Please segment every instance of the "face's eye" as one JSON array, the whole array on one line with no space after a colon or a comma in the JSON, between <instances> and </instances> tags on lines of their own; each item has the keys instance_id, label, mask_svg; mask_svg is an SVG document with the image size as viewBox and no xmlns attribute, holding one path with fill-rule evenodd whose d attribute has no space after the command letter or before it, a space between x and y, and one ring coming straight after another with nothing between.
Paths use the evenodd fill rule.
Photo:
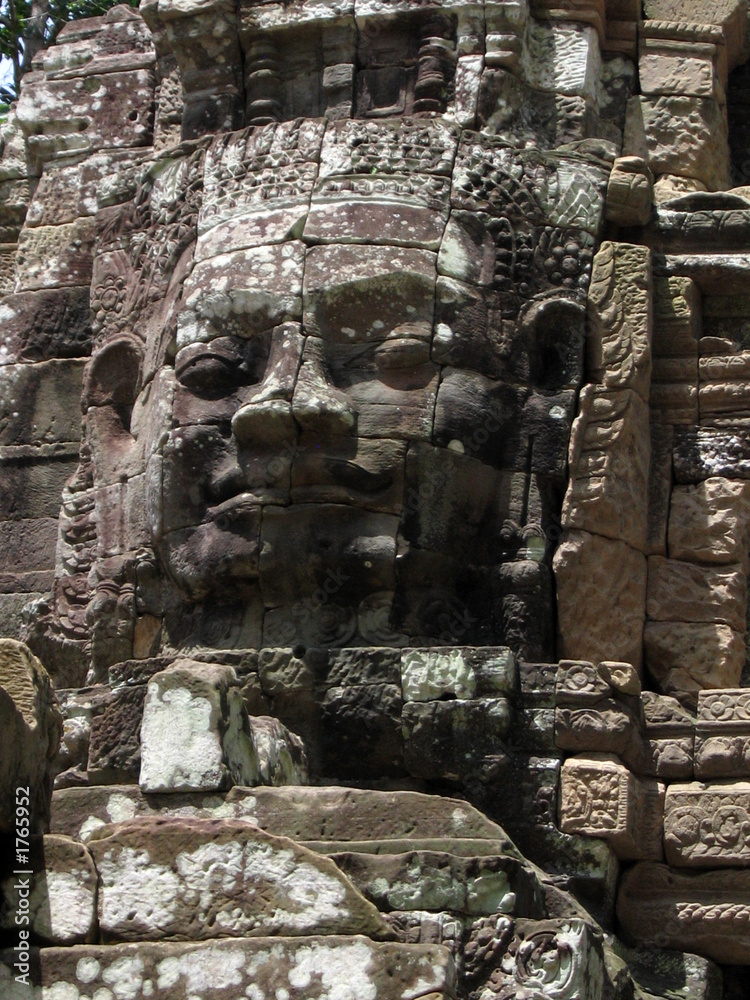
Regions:
<instances>
[{"instance_id":1,"label":"face's eye","mask_svg":"<svg viewBox=\"0 0 750 1000\"><path fill-rule=\"evenodd\" d=\"M228 395L238 386L255 382L259 376L258 369L267 356L267 348L261 351L260 346L246 341L239 342L231 338L223 337L204 343L192 344L179 351L175 359L175 372L180 383L195 394L212 398Z\"/></svg>"}]
</instances>

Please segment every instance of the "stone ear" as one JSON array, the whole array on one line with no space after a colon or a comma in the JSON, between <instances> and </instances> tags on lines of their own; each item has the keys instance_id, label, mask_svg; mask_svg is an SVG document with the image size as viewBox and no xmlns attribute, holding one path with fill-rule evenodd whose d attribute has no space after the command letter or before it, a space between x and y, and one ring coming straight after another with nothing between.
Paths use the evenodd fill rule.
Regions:
<instances>
[{"instance_id":1,"label":"stone ear","mask_svg":"<svg viewBox=\"0 0 750 1000\"><path fill-rule=\"evenodd\" d=\"M126 429L129 427L129 416L138 393L140 386L143 352L142 345L135 337L128 335L120 336L104 345L92 358L85 372L82 397L84 412L91 407L112 406L119 414Z\"/></svg>"},{"instance_id":2,"label":"stone ear","mask_svg":"<svg viewBox=\"0 0 750 1000\"><path fill-rule=\"evenodd\" d=\"M540 389L554 391L579 383L583 373L583 349L586 333L586 311L582 304L560 297L533 303L526 313L521 323L521 337L524 343L528 344L531 382Z\"/></svg>"}]
</instances>

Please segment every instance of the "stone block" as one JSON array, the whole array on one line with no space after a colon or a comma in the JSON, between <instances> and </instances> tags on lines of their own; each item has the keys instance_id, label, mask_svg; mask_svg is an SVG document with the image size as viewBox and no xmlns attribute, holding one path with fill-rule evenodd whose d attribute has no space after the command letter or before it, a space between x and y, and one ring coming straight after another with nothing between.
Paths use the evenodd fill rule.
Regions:
<instances>
[{"instance_id":1,"label":"stone block","mask_svg":"<svg viewBox=\"0 0 750 1000\"><path fill-rule=\"evenodd\" d=\"M215 790L230 787L232 783L255 784L258 779L257 754L253 746L238 680L232 668L186 660L179 660L150 681L145 701L141 729L141 762L139 782L144 791L151 792Z\"/></svg>"},{"instance_id":2,"label":"stone block","mask_svg":"<svg viewBox=\"0 0 750 1000\"><path fill-rule=\"evenodd\" d=\"M651 375L651 344L653 335L651 253L647 247L605 241L600 247L594 259L587 306L589 322L587 345L588 365L591 381L606 386L609 390L632 389L647 402Z\"/></svg>"},{"instance_id":3,"label":"stone block","mask_svg":"<svg viewBox=\"0 0 750 1000\"><path fill-rule=\"evenodd\" d=\"M747 867L750 860L750 845L747 840L750 829L750 781L725 782L715 783L694 782L687 784L672 784L668 786L664 815L664 830L666 859L669 864L679 868L714 868Z\"/></svg>"},{"instance_id":4,"label":"stone block","mask_svg":"<svg viewBox=\"0 0 750 1000\"><path fill-rule=\"evenodd\" d=\"M744 688L726 691L703 691L699 693L695 740L695 777L701 780L750 776L750 697Z\"/></svg>"},{"instance_id":5,"label":"stone block","mask_svg":"<svg viewBox=\"0 0 750 1000\"><path fill-rule=\"evenodd\" d=\"M54 360L35 364L6 365L0 368L0 405L2 409L0 420L0 445L7 446L52 444L66 442L79 442L81 434L81 416L80 403L84 362L77 360Z\"/></svg>"},{"instance_id":6,"label":"stone block","mask_svg":"<svg viewBox=\"0 0 750 1000\"><path fill-rule=\"evenodd\" d=\"M704 565L656 556L651 556L648 561L647 615L652 621L695 622L724 624L739 632L745 629L747 598L747 578L742 566L737 564L709 568Z\"/></svg>"},{"instance_id":7,"label":"stone block","mask_svg":"<svg viewBox=\"0 0 750 1000\"><path fill-rule=\"evenodd\" d=\"M595 752L612 753L627 757L640 751L641 735L638 730L637 720L629 709L615 698L605 698L595 704L577 708L558 707L555 712L555 743L558 749L574 752Z\"/></svg>"},{"instance_id":8,"label":"stone block","mask_svg":"<svg viewBox=\"0 0 750 1000\"><path fill-rule=\"evenodd\" d=\"M736 687L745 663L745 636L724 624L716 624L650 621L646 623L644 630L644 657L645 665L663 693L674 695L695 704L699 690L720 687Z\"/></svg>"},{"instance_id":9,"label":"stone block","mask_svg":"<svg viewBox=\"0 0 750 1000\"><path fill-rule=\"evenodd\" d=\"M658 276L654 278L654 332L653 347L654 357L680 357L695 358L698 353L698 344L702 331L701 294L696 283L691 278L675 275L671 277Z\"/></svg>"},{"instance_id":10,"label":"stone block","mask_svg":"<svg viewBox=\"0 0 750 1000\"><path fill-rule=\"evenodd\" d=\"M446 696L462 699L472 699L476 693L476 678L460 649L451 649L443 651L439 649L420 650L416 649L405 651L402 655L402 675L401 680L404 703L435 701Z\"/></svg>"},{"instance_id":11,"label":"stone block","mask_svg":"<svg viewBox=\"0 0 750 1000\"><path fill-rule=\"evenodd\" d=\"M669 553L672 558L707 564L745 563L750 527L750 483L713 476L693 486L676 485L672 492L669 517L668 538Z\"/></svg>"},{"instance_id":12,"label":"stone block","mask_svg":"<svg viewBox=\"0 0 750 1000\"><path fill-rule=\"evenodd\" d=\"M516 859L489 855L473 858L465 858L437 851L414 850L406 854L377 855L345 851L331 855L332 860L360 892L380 910L421 910L431 912L449 911L470 916L522 913L541 916L544 910L542 887L535 874Z\"/></svg>"},{"instance_id":13,"label":"stone block","mask_svg":"<svg viewBox=\"0 0 750 1000\"><path fill-rule=\"evenodd\" d=\"M83 845L68 837L57 835L46 835L32 838L30 864L22 867L34 869L28 888L28 928L36 939L47 945L71 945L94 941L97 935L96 895L97 891L97 873L90 853ZM18 888L25 880L15 875L4 880L0 889L3 899L3 915L0 924L6 931L17 928L15 917L23 912Z\"/></svg>"},{"instance_id":14,"label":"stone block","mask_svg":"<svg viewBox=\"0 0 750 1000\"><path fill-rule=\"evenodd\" d=\"M473 700L432 701L423 703L411 702L404 705L402 720L404 759L407 771L416 778L459 778L475 771L483 757L496 753L508 733L511 717L511 706L506 698L482 698Z\"/></svg>"},{"instance_id":15,"label":"stone block","mask_svg":"<svg viewBox=\"0 0 750 1000\"><path fill-rule=\"evenodd\" d=\"M21 293L38 290L86 285L90 283L92 275L93 245L95 234L94 219L82 218L73 222L55 226L44 226L23 229L19 237L19 246L17 256L17 275L15 291Z\"/></svg>"},{"instance_id":16,"label":"stone block","mask_svg":"<svg viewBox=\"0 0 750 1000\"><path fill-rule=\"evenodd\" d=\"M648 759L644 761L642 773L663 779L676 780L690 779L693 773L695 738L695 719L680 704L675 698L646 691L641 695L645 719Z\"/></svg>"},{"instance_id":17,"label":"stone block","mask_svg":"<svg viewBox=\"0 0 750 1000\"><path fill-rule=\"evenodd\" d=\"M650 97L640 96L632 98L628 104L624 143L624 154L644 157L655 175L667 173L693 178L703 182L709 190L721 190L730 187L727 126L724 108L715 98L663 95Z\"/></svg>"},{"instance_id":18,"label":"stone block","mask_svg":"<svg viewBox=\"0 0 750 1000\"><path fill-rule=\"evenodd\" d=\"M6 351L0 354L0 365L16 362L39 362L56 358L83 357L91 353L91 327L88 286L32 291L4 297L0 313L3 325Z\"/></svg>"},{"instance_id":19,"label":"stone block","mask_svg":"<svg viewBox=\"0 0 750 1000\"><path fill-rule=\"evenodd\" d=\"M608 841L620 860L660 860L663 856L663 831L664 785L652 779L638 778L614 755L596 755L569 757L562 766L561 781L560 823L563 833L597 837Z\"/></svg>"},{"instance_id":20,"label":"stone block","mask_svg":"<svg viewBox=\"0 0 750 1000\"><path fill-rule=\"evenodd\" d=\"M596 30L592 26L579 23L568 23L556 21L541 22L531 19L521 60L522 73L527 82L537 90L573 96L593 98L601 72L601 60Z\"/></svg>"},{"instance_id":21,"label":"stone block","mask_svg":"<svg viewBox=\"0 0 750 1000\"><path fill-rule=\"evenodd\" d=\"M17 577L21 578L37 571L52 570L55 564L55 551L57 542L58 528L56 519L48 518L36 518L0 521L0 551L3 555L3 559L7 568L17 567ZM27 589L19 586L18 590Z\"/></svg>"},{"instance_id":22,"label":"stone block","mask_svg":"<svg viewBox=\"0 0 750 1000\"><path fill-rule=\"evenodd\" d=\"M29 151L36 162L41 163L67 153L86 154L105 148L130 148L148 145L152 138L154 75L152 69L142 68L79 78L48 80L37 78L34 86L26 85L19 101L17 113L18 120L27 137Z\"/></svg>"},{"instance_id":23,"label":"stone block","mask_svg":"<svg viewBox=\"0 0 750 1000\"><path fill-rule=\"evenodd\" d=\"M653 176L646 162L640 157L628 156L619 158L615 161L608 183L605 210L605 217L614 224L625 227L644 226L649 221L653 198Z\"/></svg>"},{"instance_id":24,"label":"stone block","mask_svg":"<svg viewBox=\"0 0 750 1000\"><path fill-rule=\"evenodd\" d=\"M648 515L648 484L650 457L649 407L638 394L628 389L610 391L602 387L586 386L581 393L578 414L572 428L570 447L570 481L563 506L562 523L565 528L623 542L632 549L642 552L645 547Z\"/></svg>"},{"instance_id":25,"label":"stone block","mask_svg":"<svg viewBox=\"0 0 750 1000\"><path fill-rule=\"evenodd\" d=\"M648 20L659 20L671 22L691 22L690 27L701 25L716 25L721 27L727 46L730 66L736 65L745 40L747 27L744 9L740 0L644 0L643 16Z\"/></svg>"},{"instance_id":26,"label":"stone block","mask_svg":"<svg viewBox=\"0 0 750 1000\"><path fill-rule=\"evenodd\" d=\"M643 95L684 95L696 97L723 99L723 88L719 73L719 60L716 46L710 43L645 37L641 39L639 59L639 81Z\"/></svg>"},{"instance_id":27,"label":"stone block","mask_svg":"<svg viewBox=\"0 0 750 1000\"><path fill-rule=\"evenodd\" d=\"M501 958L496 958L487 965L496 967L491 977L492 992L500 995L515 996L523 995L522 991L546 996L565 995L564 991L568 991L579 1000L596 1000L603 995L605 980L605 969L601 946L592 925L578 918L567 920L519 920L514 923L508 920L504 929L505 951Z\"/></svg>"},{"instance_id":28,"label":"stone block","mask_svg":"<svg viewBox=\"0 0 750 1000\"><path fill-rule=\"evenodd\" d=\"M348 779L365 780L403 774L403 743L401 733L402 696L400 686L387 684L353 685L328 688L320 699L320 766L322 774Z\"/></svg>"},{"instance_id":29,"label":"stone block","mask_svg":"<svg viewBox=\"0 0 750 1000\"><path fill-rule=\"evenodd\" d=\"M722 970L714 963L700 956L665 950L653 951L647 948L625 949L618 949L618 955L625 959L630 975L646 996L663 997L672 996L681 1000L720 1000L724 995L724 984Z\"/></svg>"},{"instance_id":30,"label":"stone block","mask_svg":"<svg viewBox=\"0 0 750 1000\"><path fill-rule=\"evenodd\" d=\"M652 382L650 397L651 412L658 415L659 421L664 424L693 426L698 422L699 414L699 400L698 389L695 385L684 383L670 384L670 383Z\"/></svg>"},{"instance_id":31,"label":"stone block","mask_svg":"<svg viewBox=\"0 0 750 1000\"><path fill-rule=\"evenodd\" d=\"M105 784L125 783L138 780L141 764L141 753L140 734L147 688L144 684L120 689L112 693L98 713L91 719L87 767L91 782Z\"/></svg>"},{"instance_id":32,"label":"stone block","mask_svg":"<svg viewBox=\"0 0 750 1000\"><path fill-rule=\"evenodd\" d=\"M246 821L198 819L167 820L143 818L96 830L88 845L100 876L98 903L99 925L103 937L108 941L203 940L218 937L264 937L268 935L362 934L381 939L389 934L377 910L358 893L332 862L288 840L264 833Z\"/></svg>"},{"instance_id":33,"label":"stone block","mask_svg":"<svg viewBox=\"0 0 750 1000\"><path fill-rule=\"evenodd\" d=\"M642 634L646 595L646 559L641 553L622 542L581 531L571 531L564 534L553 561L557 585L559 654L564 657L591 661L618 660L630 663L639 671L642 663Z\"/></svg>"},{"instance_id":34,"label":"stone block","mask_svg":"<svg viewBox=\"0 0 750 1000\"><path fill-rule=\"evenodd\" d=\"M677 484L696 484L713 477L741 480L750 480L750 437L745 429L740 427L728 430L692 426L676 428L673 456L673 468Z\"/></svg>"},{"instance_id":35,"label":"stone block","mask_svg":"<svg viewBox=\"0 0 750 1000\"><path fill-rule=\"evenodd\" d=\"M666 865L642 861L629 870L622 879L618 895L617 912L623 937L640 946L697 953L716 962L736 965L747 964L750 953L746 928L748 917L748 893L750 889L750 871L722 870L704 873L682 872Z\"/></svg>"}]
</instances>

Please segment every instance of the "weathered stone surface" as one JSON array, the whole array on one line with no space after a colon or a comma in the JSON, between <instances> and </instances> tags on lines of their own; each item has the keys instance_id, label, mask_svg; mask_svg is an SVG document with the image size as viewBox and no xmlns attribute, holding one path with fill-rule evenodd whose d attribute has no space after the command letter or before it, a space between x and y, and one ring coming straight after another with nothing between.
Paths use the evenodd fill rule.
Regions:
<instances>
[{"instance_id":1,"label":"weathered stone surface","mask_svg":"<svg viewBox=\"0 0 750 1000\"><path fill-rule=\"evenodd\" d=\"M728 625L738 632L744 630L747 600L747 580L742 566L735 564L711 568L695 563L653 556L648 561L647 616L654 621L711 622Z\"/></svg>"},{"instance_id":2,"label":"weathered stone surface","mask_svg":"<svg viewBox=\"0 0 750 1000\"><path fill-rule=\"evenodd\" d=\"M562 832L603 838L609 842L620 859L660 860L663 856L662 831L664 804L664 785L650 779L637 778L615 756L592 755L571 757L562 765L560 821Z\"/></svg>"},{"instance_id":3,"label":"weathered stone surface","mask_svg":"<svg viewBox=\"0 0 750 1000\"><path fill-rule=\"evenodd\" d=\"M622 226L646 225L650 217L653 194L654 179L649 167L641 157L627 156L616 159L608 182L605 215L608 220Z\"/></svg>"},{"instance_id":4,"label":"weathered stone surface","mask_svg":"<svg viewBox=\"0 0 750 1000\"><path fill-rule=\"evenodd\" d=\"M716 964L699 956L666 950L652 951L646 948L628 949L618 949L618 954L625 958L631 975L646 996L665 997L672 995L681 999L694 998L698 1000L719 1000L724 994L724 984L722 972Z\"/></svg>"},{"instance_id":5,"label":"weathered stone surface","mask_svg":"<svg viewBox=\"0 0 750 1000\"><path fill-rule=\"evenodd\" d=\"M670 95L651 97L635 97L629 102L624 147L626 154L642 156L655 174L669 173L702 181L709 190L720 190L729 187L729 169L726 123L720 104L713 98ZM674 130L673 123L676 118L682 126Z\"/></svg>"},{"instance_id":6,"label":"weathered stone surface","mask_svg":"<svg viewBox=\"0 0 750 1000\"><path fill-rule=\"evenodd\" d=\"M579 413L573 426L570 449L570 482L563 507L562 520L564 528L617 540L642 553L646 542L650 438L648 434L649 411L646 402L634 391L627 389L612 391L598 387L585 387L581 395Z\"/></svg>"},{"instance_id":7,"label":"weathered stone surface","mask_svg":"<svg viewBox=\"0 0 750 1000\"><path fill-rule=\"evenodd\" d=\"M30 865L34 872L26 895L26 880L14 875L2 882L3 908L2 927L7 930L19 928L15 919L18 914L28 915L29 920L19 926L27 926L32 934L46 945L71 945L97 940L96 898L97 890L97 874L90 852L81 844L67 837L54 835L32 838ZM23 905L20 889L24 890Z\"/></svg>"},{"instance_id":8,"label":"weathered stone surface","mask_svg":"<svg viewBox=\"0 0 750 1000\"><path fill-rule=\"evenodd\" d=\"M536 921L526 920L513 921L501 918L497 923L496 943L478 928L475 946L470 950L471 960L469 974L481 978L488 977L488 995L518 995L521 991L551 996L573 995L584 1000L592 1000L603 995L607 978L600 944L591 926L581 919Z\"/></svg>"},{"instance_id":9,"label":"weathered stone surface","mask_svg":"<svg viewBox=\"0 0 750 1000\"><path fill-rule=\"evenodd\" d=\"M86 769L92 782L106 784L138 780L141 763L140 734L146 690L145 684L115 691L91 721Z\"/></svg>"},{"instance_id":10,"label":"weathered stone surface","mask_svg":"<svg viewBox=\"0 0 750 1000\"><path fill-rule=\"evenodd\" d=\"M99 927L107 940L204 940L215 937L262 937L267 935L364 934L378 938L388 937L388 932L375 908L364 900L331 862L283 838L272 837L246 821L184 819L179 822L145 818L98 829L88 843L100 877L98 900Z\"/></svg>"},{"instance_id":11,"label":"weathered stone surface","mask_svg":"<svg viewBox=\"0 0 750 1000\"><path fill-rule=\"evenodd\" d=\"M3 409L0 425L0 443L5 446L54 444L59 442L80 441L80 400L84 362L76 360L53 360L37 364L8 365L0 368L0 399Z\"/></svg>"},{"instance_id":12,"label":"weathered stone surface","mask_svg":"<svg viewBox=\"0 0 750 1000\"><path fill-rule=\"evenodd\" d=\"M665 865L642 861L635 865L623 878L618 896L617 912L623 933L636 944L652 948L669 948L697 953L720 963L748 964L748 946L745 928L747 917L747 894L749 873L729 870L703 873L682 873Z\"/></svg>"},{"instance_id":13,"label":"weathered stone surface","mask_svg":"<svg viewBox=\"0 0 750 1000\"><path fill-rule=\"evenodd\" d=\"M750 523L750 489L747 483L714 476L694 486L675 486L672 495L669 518L668 542L670 557L698 563L722 564L745 563L746 540Z\"/></svg>"},{"instance_id":14,"label":"weathered stone surface","mask_svg":"<svg viewBox=\"0 0 750 1000\"><path fill-rule=\"evenodd\" d=\"M477 760L492 753L508 733L511 715L510 703L505 698L479 698L474 700L411 702L405 704L402 715L405 766L410 774L424 778L459 778L474 769Z\"/></svg>"},{"instance_id":15,"label":"weathered stone surface","mask_svg":"<svg viewBox=\"0 0 750 1000\"><path fill-rule=\"evenodd\" d=\"M33 955L41 982L47 991L78 992L81 984L95 992L115 988L128 992L150 982L153 1000L189 1000L201 993L223 999L240 990L259 990L265 996L284 990L291 1000L325 1000L333 995L350 1000L363 990L383 1000L401 1000L404 996L429 1000L446 1000L453 995L456 978L455 965L448 949L439 945L375 942L359 935L347 937L333 935L293 938L275 937L194 943L162 942L45 949ZM8 979L9 968L0 964L0 975L9 1000L25 1000L30 990Z\"/></svg>"},{"instance_id":16,"label":"weathered stone surface","mask_svg":"<svg viewBox=\"0 0 750 1000\"><path fill-rule=\"evenodd\" d=\"M642 554L622 542L579 531L566 533L553 559L558 591L558 610L559 650L562 656L594 661L616 659L631 663L639 670L642 659L641 641L646 599L646 559Z\"/></svg>"},{"instance_id":17,"label":"weathered stone surface","mask_svg":"<svg viewBox=\"0 0 750 1000\"><path fill-rule=\"evenodd\" d=\"M745 661L745 636L726 625L676 622L647 622L644 631L644 660L649 673L654 677L663 693L677 695L695 704L699 690L717 687L736 687Z\"/></svg>"},{"instance_id":18,"label":"weathered stone surface","mask_svg":"<svg viewBox=\"0 0 750 1000\"><path fill-rule=\"evenodd\" d=\"M40 834L48 824L52 777L50 763L56 754L62 733L62 720L49 676L41 663L24 644L12 639L0 639L0 703L2 707L2 753L0 757L0 830L25 839L23 831Z\"/></svg>"},{"instance_id":19,"label":"weathered stone surface","mask_svg":"<svg viewBox=\"0 0 750 1000\"><path fill-rule=\"evenodd\" d=\"M646 691L642 695L642 701L650 759L643 768L643 773L665 779L689 780L693 773L696 734L695 719L680 704L675 698Z\"/></svg>"}]
</instances>

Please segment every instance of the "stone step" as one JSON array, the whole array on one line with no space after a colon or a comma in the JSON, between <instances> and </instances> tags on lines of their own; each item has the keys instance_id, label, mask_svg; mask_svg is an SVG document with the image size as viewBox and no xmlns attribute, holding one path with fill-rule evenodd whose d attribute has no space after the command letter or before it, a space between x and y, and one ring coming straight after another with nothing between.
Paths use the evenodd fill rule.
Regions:
<instances>
[{"instance_id":1,"label":"stone step","mask_svg":"<svg viewBox=\"0 0 750 1000\"><path fill-rule=\"evenodd\" d=\"M518 857L515 853L508 850L508 840L495 840L476 838L432 838L421 837L415 838L346 841L324 840L298 841L301 845L320 854L329 855L344 853L375 855L398 855L417 851L445 853L457 858L468 858L497 856Z\"/></svg>"},{"instance_id":2,"label":"stone step","mask_svg":"<svg viewBox=\"0 0 750 1000\"><path fill-rule=\"evenodd\" d=\"M282 998L289 1000L359 1000L366 997L381 1000L428 1000L450 1000L455 996L456 974L451 951L440 945L375 942L364 936L331 936L247 938L214 940L198 943L174 942L145 942L111 945L88 945L31 949L26 962L34 989L17 981L19 957L10 951L0 953L0 995L5 1000L39 1000L43 997L147 997L151 1000L218 1000Z\"/></svg>"},{"instance_id":3,"label":"stone step","mask_svg":"<svg viewBox=\"0 0 750 1000\"><path fill-rule=\"evenodd\" d=\"M382 791L334 786L320 787L301 786L273 787L234 787L227 793L180 793L144 795L137 785L102 785L57 790L53 795L51 832L86 840L98 826L149 815L244 819L252 821L269 833L301 841L358 841L460 839L488 840L506 845L502 852L521 857L503 829L465 801L409 791Z\"/></svg>"}]
</instances>

